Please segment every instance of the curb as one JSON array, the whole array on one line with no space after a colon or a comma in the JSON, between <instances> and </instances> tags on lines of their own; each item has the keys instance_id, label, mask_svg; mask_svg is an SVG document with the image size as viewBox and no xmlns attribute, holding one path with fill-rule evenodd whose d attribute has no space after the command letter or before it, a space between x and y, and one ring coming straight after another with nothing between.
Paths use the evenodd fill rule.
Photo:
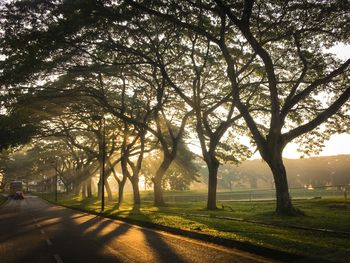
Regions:
<instances>
[{"instance_id":1,"label":"curb","mask_svg":"<svg viewBox=\"0 0 350 263\"><path fill-rule=\"evenodd\" d=\"M207 234L185 230L180 229L166 226L149 222L146 222L133 219L107 215L96 212L68 206L49 201L39 196L37 196L51 204L67 208L73 210L89 214L95 215L100 217L118 221L124 222L129 224L147 228L154 230L158 230L173 234L182 236L198 240L223 246L228 248L232 248L259 255L268 258L284 262L307 263L332 263L337 262L324 259L286 252L262 246L255 245L251 243L243 241L239 241L235 240L212 236Z\"/></svg>"},{"instance_id":2,"label":"curb","mask_svg":"<svg viewBox=\"0 0 350 263\"><path fill-rule=\"evenodd\" d=\"M10 198L9 200L9 197L4 194L0 194L5 198L6 198L1 204L0 202L0 207L4 206L5 204L9 202Z\"/></svg>"}]
</instances>

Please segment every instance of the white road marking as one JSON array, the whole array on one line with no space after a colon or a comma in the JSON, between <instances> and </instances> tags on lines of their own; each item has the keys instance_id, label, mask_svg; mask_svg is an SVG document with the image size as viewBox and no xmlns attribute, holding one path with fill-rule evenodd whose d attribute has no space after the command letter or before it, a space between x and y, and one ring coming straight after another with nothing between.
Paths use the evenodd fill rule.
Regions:
<instances>
[{"instance_id":1,"label":"white road marking","mask_svg":"<svg viewBox=\"0 0 350 263\"><path fill-rule=\"evenodd\" d=\"M52 243L50 239L46 239L46 243L47 241L48 246L52 246Z\"/></svg>"},{"instance_id":2,"label":"white road marking","mask_svg":"<svg viewBox=\"0 0 350 263\"><path fill-rule=\"evenodd\" d=\"M63 263L63 261L59 255L57 254L55 254L53 255L57 263Z\"/></svg>"}]
</instances>

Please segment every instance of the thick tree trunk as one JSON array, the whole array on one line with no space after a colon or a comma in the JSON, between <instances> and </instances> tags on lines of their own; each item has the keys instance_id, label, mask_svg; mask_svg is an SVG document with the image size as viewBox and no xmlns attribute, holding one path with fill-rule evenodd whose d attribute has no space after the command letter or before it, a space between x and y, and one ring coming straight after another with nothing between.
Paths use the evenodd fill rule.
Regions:
<instances>
[{"instance_id":1,"label":"thick tree trunk","mask_svg":"<svg viewBox=\"0 0 350 263\"><path fill-rule=\"evenodd\" d=\"M81 188L81 184L79 183L75 183L73 187L74 187L73 190L73 191L75 195L79 195L80 193Z\"/></svg>"},{"instance_id":2,"label":"thick tree trunk","mask_svg":"<svg viewBox=\"0 0 350 263\"><path fill-rule=\"evenodd\" d=\"M156 173L155 177L153 178L154 190L154 202L155 206L164 206L165 204L163 196L162 182L165 174L169 167L170 167L172 160L172 158L164 158L164 159L161 164Z\"/></svg>"},{"instance_id":3,"label":"thick tree trunk","mask_svg":"<svg viewBox=\"0 0 350 263\"><path fill-rule=\"evenodd\" d=\"M118 188L118 206L120 206L123 201L124 188L127 178L125 177L124 176L120 182L119 181Z\"/></svg>"},{"instance_id":4,"label":"thick tree trunk","mask_svg":"<svg viewBox=\"0 0 350 263\"><path fill-rule=\"evenodd\" d=\"M105 171L104 170L104 161L103 163L104 157L104 148L105 146L103 142L103 136L100 132L100 135L98 139L99 151L99 161L98 159L99 165L99 180L97 185L98 199L101 199L102 195L102 179ZM100 127L102 127L102 123L100 121Z\"/></svg>"},{"instance_id":5,"label":"thick tree trunk","mask_svg":"<svg viewBox=\"0 0 350 263\"><path fill-rule=\"evenodd\" d=\"M162 181L160 178L155 178L153 179L154 197L154 205L157 206L164 206L165 204L163 196Z\"/></svg>"},{"instance_id":6,"label":"thick tree trunk","mask_svg":"<svg viewBox=\"0 0 350 263\"><path fill-rule=\"evenodd\" d=\"M90 198L92 197L92 187L91 183L92 184L91 180L91 176L87 181L86 183L87 185L87 197Z\"/></svg>"},{"instance_id":7,"label":"thick tree trunk","mask_svg":"<svg viewBox=\"0 0 350 263\"><path fill-rule=\"evenodd\" d=\"M101 176L97 184L97 186L98 194L97 192L98 199L101 199L102 193L102 187Z\"/></svg>"},{"instance_id":8,"label":"thick tree trunk","mask_svg":"<svg viewBox=\"0 0 350 263\"><path fill-rule=\"evenodd\" d=\"M105 183L105 187L107 194L108 201L113 201L113 197L111 189L109 184L106 178Z\"/></svg>"},{"instance_id":9,"label":"thick tree trunk","mask_svg":"<svg viewBox=\"0 0 350 263\"><path fill-rule=\"evenodd\" d=\"M208 190L207 209L209 210L213 210L217 209L216 203L217 183L217 177L219 165L220 165L217 159L214 157L206 161L208 169L209 174L208 175Z\"/></svg>"},{"instance_id":10,"label":"thick tree trunk","mask_svg":"<svg viewBox=\"0 0 350 263\"><path fill-rule=\"evenodd\" d=\"M133 190L134 201L134 205L139 205L141 204L139 188L138 181L139 183L138 178L133 178L129 181L131 181Z\"/></svg>"},{"instance_id":11,"label":"thick tree trunk","mask_svg":"<svg viewBox=\"0 0 350 263\"><path fill-rule=\"evenodd\" d=\"M85 181L82 185L82 197L84 200L87 196L86 187L86 183Z\"/></svg>"},{"instance_id":12,"label":"thick tree trunk","mask_svg":"<svg viewBox=\"0 0 350 263\"><path fill-rule=\"evenodd\" d=\"M53 176L50 181L51 181L50 186L50 191L53 192L55 191L55 180Z\"/></svg>"},{"instance_id":13,"label":"thick tree trunk","mask_svg":"<svg viewBox=\"0 0 350 263\"><path fill-rule=\"evenodd\" d=\"M282 215L294 215L298 213L296 209L293 207L289 193L289 189L288 184L286 170L283 161L281 153L279 156L274 156L269 164L270 167L273 174L276 191L276 213Z\"/></svg>"}]
</instances>

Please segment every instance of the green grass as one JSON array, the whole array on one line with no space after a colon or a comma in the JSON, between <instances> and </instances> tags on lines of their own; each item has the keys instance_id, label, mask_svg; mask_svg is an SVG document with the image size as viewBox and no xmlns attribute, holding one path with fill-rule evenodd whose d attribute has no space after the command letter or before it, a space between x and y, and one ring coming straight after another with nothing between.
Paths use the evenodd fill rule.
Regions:
<instances>
[{"instance_id":1,"label":"green grass","mask_svg":"<svg viewBox=\"0 0 350 263\"><path fill-rule=\"evenodd\" d=\"M221 190L217 192L217 200L224 202L228 200L242 201L253 200L270 200L275 198L275 189L235 189L233 190ZM319 196L330 198L340 198L344 196L344 192L337 189L333 187L334 188L322 189L315 189L295 188L291 188L290 191L291 196L296 199L305 198L311 198ZM164 191L164 199L168 202L184 202L205 201L207 197L207 192L204 190L191 190L187 191ZM144 191L140 193L142 194L143 200L148 201L153 201L153 191Z\"/></svg>"},{"instance_id":2,"label":"green grass","mask_svg":"<svg viewBox=\"0 0 350 263\"><path fill-rule=\"evenodd\" d=\"M0 194L0 207L7 199L7 198Z\"/></svg>"},{"instance_id":3,"label":"green grass","mask_svg":"<svg viewBox=\"0 0 350 263\"><path fill-rule=\"evenodd\" d=\"M128 199L119 209L112 203L107 202L104 214L110 217L138 220L207 234L230 239L248 242L253 244L299 254L344 262L348 262L350 255L350 236L296 229L288 227L289 225L345 232L350 232L350 200L342 198L334 199L300 200L295 200L294 205L305 212L305 216L289 217L277 216L274 212L275 205L273 201L239 202L224 202L225 209L219 209L215 211L206 211L204 202L172 203L164 207L155 207L151 202L145 203L136 209ZM88 211L100 212L100 201L96 198L92 198L83 200L77 196L59 195L59 204ZM255 223L215 218L215 216L221 216L254 221L276 225L271 226ZM53 194L48 194L43 197L51 201L53 200Z\"/></svg>"}]
</instances>

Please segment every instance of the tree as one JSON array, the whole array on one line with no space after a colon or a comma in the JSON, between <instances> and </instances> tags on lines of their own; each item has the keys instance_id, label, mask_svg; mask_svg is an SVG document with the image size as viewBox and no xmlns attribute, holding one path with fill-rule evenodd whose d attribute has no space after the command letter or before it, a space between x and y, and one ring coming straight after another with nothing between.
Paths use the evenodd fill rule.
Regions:
<instances>
[{"instance_id":1,"label":"tree","mask_svg":"<svg viewBox=\"0 0 350 263\"><path fill-rule=\"evenodd\" d=\"M31 117L31 112L26 108L19 105L11 105L11 108L6 106L6 111L4 108L4 112L7 111L5 114L0 114L0 137L2 138L0 144L0 151L8 149L12 147L16 147L29 142L31 138L37 134L39 128L38 125L38 119Z\"/></svg>"},{"instance_id":2,"label":"tree","mask_svg":"<svg viewBox=\"0 0 350 263\"><path fill-rule=\"evenodd\" d=\"M161 193L161 180L172 162L176 156L176 149L188 117L194 115L194 130L197 134L201 146L203 157L208 167L209 175L207 209L216 209L216 194L218 169L220 162L231 161L237 162L250 154L247 148L238 143L234 134L229 128L242 117L235 110L235 106L230 99L231 95L230 89L223 77L224 70L216 66L219 55L216 49L209 45L209 42L197 35L193 36L187 34L168 25L164 26L146 16L137 16L133 21L129 21L131 29L128 35L132 44L128 45L119 41L112 41L113 46L124 49L148 63L152 65L161 77L153 77L151 86L156 86L157 94L157 104L155 108L155 120L157 127L156 133L149 129L159 140L163 151L163 160L153 180L154 184L155 204L163 204L163 199ZM171 93L182 99L184 103L174 103L192 109L185 114L176 137L166 115L174 116L171 111L177 111L171 107L166 112L164 108L175 105L161 102L168 97L175 98ZM222 142L222 137L231 138L230 142ZM160 121L167 124L162 130ZM170 145L165 137L171 137ZM163 119L158 118L161 111ZM147 50L146 54L142 50Z\"/></svg>"},{"instance_id":3,"label":"tree","mask_svg":"<svg viewBox=\"0 0 350 263\"><path fill-rule=\"evenodd\" d=\"M10 147L15 147L25 143L29 142L30 138L36 133L37 127L33 125L22 122L23 116L20 117L16 114L12 114L11 116L5 115L0 115L0 137L4 139L1 140L0 150L4 150Z\"/></svg>"},{"instance_id":4,"label":"tree","mask_svg":"<svg viewBox=\"0 0 350 263\"><path fill-rule=\"evenodd\" d=\"M275 182L277 203L276 212L280 214L293 214L298 213L292 205L288 189L287 175L282 158L283 149L291 141L309 135L338 112L338 116L346 115L346 111L340 110L344 104L343 110L349 105L350 90L348 79L350 59L341 63L333 55L323 53L323 46L330 47L339 41L349 42L349 31L345 25L349 23L349 3L341 1L322 2L314 1L256 1L251 0L226 2L219 0L203 2L190 2L176 1L171 4L147 1L147 5L142 1L126 1L130 6L147 14L178 26L181 30L186 30L202 36L219 48L226 62L227 76L231 84L232 99L246 123L262 157L268 164L273 174ZM242 92L255 87L256 91L249 98L242 96ZM251 104L258 104L261 108L260 112L251 111ZM321 95L326 95L328 102L322 100ZM324 134L331 132L327 130Z\"/></svg>"},{"instance_id":5,"label":"tree","mask_svg":"<svg viewBox=\"0 0 350 263\"><path fill-rule=\"evenodd\" d=\"M282 157L283 150L289 142L308 139L308 146L317 146L316 141L327 137L330 133L343 129L342 124L349 119L348 113L350 92L349 83L349 68L350 60L340 61L330 54L324 53L324 47L330 47L339 41L349 43L349 3L345 1L320 2L315 0L277 1L232 1L210 0L203 2L181 1L138 1L104 2L91 0L38 3L18 2L7 5L2 14L1 24L3 28L1 52L6 58L2 61L0 81L14 90L30 90L29 82L38 89L37 80L41 78L49 82L48 73L57 76L79 66L107 71L126 64L153 65L160 69L162 76L175 91L177 87L170 84L175 72L166 72L171 61L164 67L157 51L144 44L148 39L157 35L161 41L162 34L154 35L154 25L162 25L169 28L181 36L180 45L183 36L197 36L210 47L218 51L215 60L220 72L225 72L230 91L223 96L230 95L227 103L232 103L243 119L258 150L271 169L275 182L277 202L276 211L281 214L296 214L289 195L287 176ZM174 58L182 58L185 66L191 63L191 52L183 53L184 49L174 49L168 55ZM194 54L203 54L203 44L194 47ZM37 19L38 15L45 13L45 19ZM184 101L189 102L182 94ZM202 121L202 116L196 120Z\"/></svg>"},{"instance_id":6,"label":"tree","mask_svg":"<svg viewBox=\"0 0 350 263\"><path fill-rule=\"evenodd\" d=\"M176 157L167 170L164 175L162 182L162 189L179 190L188 190L192 182L196 182L198 179L198 170L196 165L194 162L196 156L190 151L185 142L183 138L179 143ZM155 172L162 162L161 154L162 154L159 150L155 150L146 157L145 158L144 163L142 167L142 174L144 175L146 184L151 184L154 176Z\"/></svg>"}]
</instances>

